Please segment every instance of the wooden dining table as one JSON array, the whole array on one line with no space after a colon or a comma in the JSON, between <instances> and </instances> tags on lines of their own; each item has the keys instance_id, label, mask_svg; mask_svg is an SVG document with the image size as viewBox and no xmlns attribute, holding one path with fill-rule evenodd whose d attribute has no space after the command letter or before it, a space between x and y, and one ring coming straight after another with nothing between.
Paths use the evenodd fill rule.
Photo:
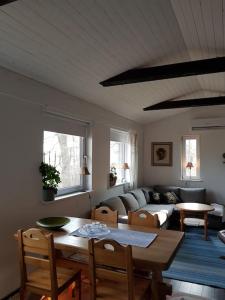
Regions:
<instances>
[{"instance_id":1,"label":"wooden dining table","mask_svg":"<svg viewBox=\"0 0 225 300\"><path fill-rule=\"evenodd\" d=\"M118 223L119 224L107 224L107 225L114 228L156 233L157 235L156 239L146 248L132 246L132 254L134 262L134 265L137 270L152 271L152 299L156 300L160 299L158 288L159 284L163 281L162 275L162 271L167 270L171 264L182 241L184 236L184 232L169 230L151 228ZM83 255L88 255L88 240L89 239L70 235L74 231L83 225L94 221L90 219L78 218L70 217L70 222L60 230L55 231L51 231L54 235L54 239L55 249L57 249L59 253L66 251L74 251ZM68 259L67 264L68 266Z\"/></svg>"}]
</instances>

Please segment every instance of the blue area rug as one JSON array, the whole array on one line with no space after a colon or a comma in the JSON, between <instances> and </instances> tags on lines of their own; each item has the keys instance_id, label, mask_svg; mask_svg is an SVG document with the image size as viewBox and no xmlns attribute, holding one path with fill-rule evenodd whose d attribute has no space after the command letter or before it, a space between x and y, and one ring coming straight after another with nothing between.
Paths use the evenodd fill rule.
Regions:
<instances>
[{"instance_id":1,"label":"blue area rug","mask_svg":"<svg viewBox=\"0 0 225 300\"><path fill-rule=\"evenodd\" d=\"M206 242L203 238L203 228L191 228L191 227L186 230L184 241L179 249L175 258L169 269L167 271L163 272L163 276L168 278L200 284L221 288L225 288L225 261L219 258L221 255L225 256L225 245L217 238L218 231L212 230L208 230L208 239Z\"/></svg>"}]
</instances>

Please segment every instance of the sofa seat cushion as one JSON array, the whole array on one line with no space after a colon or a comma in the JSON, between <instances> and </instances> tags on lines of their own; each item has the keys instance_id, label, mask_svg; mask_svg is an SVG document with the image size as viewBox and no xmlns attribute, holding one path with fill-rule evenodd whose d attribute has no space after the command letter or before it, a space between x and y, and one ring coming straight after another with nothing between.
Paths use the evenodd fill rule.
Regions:
<instances>
[{"instance_id":1,"label":"sofa seat cushion","mask_svg":"<svg viewBox=\"0 0 225 300\"><path fill-rule=\"evenodd\" d=\"M138 202L140 208L145 207L143 206L147 205L147 202L144 194L142 190L140 189L136 189L129 192L130 193L135 197Z\"/></svg>"},{"instance_id":2,"label":"sofa seat cushion","mask_svg":"<svg viewBox=\"0 0 225 300\"><path fill-rule=\"evenodd\" d=\"M113 210L117 210L119 215L126 215L127 213L124 205L120 197L114 197L110 198L100 203L101 206L106 206Z\"/></svg>"},{"instance_id":3,"label":"sofa seat cushion","mask_svg":"<svg viewBox=\"0 0 225 300\"><path fill-rule=\"evenodd\" d=\"M129 193L125 193L127 194L123 194L119 196L121 198L124 205L126 209L127 214L128 212L129 211L135 211L139 209L140 207L138 202L135 197L131 194Z\"/></svg>"},{"instance_id":4,"label":"sofa seat cushion","mask_svg":"<svg viewBox=\"0 0 225 300\"><path fill-rule=\"evenodd\" d=\"M197 203L205 203L205 196L206 192L205 188L180 188L180 197L182 201L182 202Z\"/></svg>"},{"instance_id":5,"label":"sofa seat cushion","mask_svg":"<svg viewBox=\"0 0 225 300\"><path fill-rule=\"evenodd\" d=\"M160 205L156 204L149 204L142 208L143 209L149 211L151 213L158 212L162 211L167 213L167 214L169 218L172 214L175 207L175 205L173 204L158 204Z\"/></svg>"}]
</instances>

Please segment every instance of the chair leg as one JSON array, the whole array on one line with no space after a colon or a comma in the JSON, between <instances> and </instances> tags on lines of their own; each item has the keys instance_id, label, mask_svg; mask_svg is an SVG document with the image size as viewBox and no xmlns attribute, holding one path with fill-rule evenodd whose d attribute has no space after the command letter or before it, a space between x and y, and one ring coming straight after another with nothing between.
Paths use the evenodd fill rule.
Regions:
<instances>
[{"instance_id":1,"label":"chair leg","mask_svg":"<svg viewBox=\"0 0 225 300\"><path fill-rule=\"evenodd\" d=\"M81 294L82 289L81 291L82 287L81 280L81 272L80 270L78 277L79 293L79 300L81 300L81 296L82 292Z\"/></svg>"},{"instance_id":2,"label":"chair leg","mask_svg":"<svg viewBox=\"0 0 225 300\"><path fill-rule=\"evenodd\" d=\"M78 272L80 273L76 276L78 276L76 280L75 281L76 284L73 292L73 298L76 294L75 291L78 287L79 295L79 300L81 300L81 272Z\"/></svg>"},{"instance_id":3,"label":"chair leg","mask_svg":"<svg viewBox=\"0 0 225 300\"><path fill-rule=\"evenodd\" d=\"M56 293L52 293L51 296L51 300L58 300L58 295Z\"/></svg>"},{"instance_id":4,"label":"chair leg","mask_svg":"<svg viewBox=\"0 0 225 300\"><path fill-rule=\"evenodd\" d=\"M23 288L21 288L19 293L20 295L20 300L25 300L25 289Z\"/></svg>"}]
</instances>

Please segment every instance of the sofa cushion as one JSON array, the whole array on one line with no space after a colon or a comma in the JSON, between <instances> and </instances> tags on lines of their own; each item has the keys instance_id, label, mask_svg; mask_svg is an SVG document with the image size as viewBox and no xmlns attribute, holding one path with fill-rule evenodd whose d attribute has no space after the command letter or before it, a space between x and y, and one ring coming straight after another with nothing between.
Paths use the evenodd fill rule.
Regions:
<instances>
[{"instance_id":1,"label":"sofa cushion","mask_svg":"<svg viewBox=\"0 0 225 300\"><path fill-rule=\"evenodd\" d=\"M151 195L154 191L153 187L141 187L142 190L145 196L147 204L148 203L150 203L150 197Z\"/></svg>"},{"instance_id":2,"label":"sofa cushion","mask_svg":"<svg viewBox=\"0 0 225 300\"><path fill-rule=\"evenodd\" d=\"M167 192L163 194L164 202L168 204L175 204L180 202L180 200L177 195L173 192Z\"/></svg>"},{"instance_id":3,"label":"sofa cushion","mask_svg":"<svg viewBox=\"0 0 225 300\"><path fill-rule=\"evenodd\" d=\"M154 188L155 191L161 193L170 192L174 192L178 197L180 194L180 188L175 186L165 185L155 185Z\"/></svg>"},{"instance_id":4,"label":"sofa cushion","mask_svg":"<svg viewBox=\"0 0 225 300\"><path fill-rule=\"evenodd\" d=\"M129 192L130 193L135 197L139 204L140 209L141 208L147 204L147 202L144 194L142 190L140 189L136 189Z\"/></svg>"},{"instance_id":5,"label":"sofa cushion","mask_svg":"<svg viewBox=\"0 0 225 300\"><path fill-rule=\"evenodd\" d=\"M135 197L131 194L129 193L125 193L127 194L123 194L119 196L122 200L123 203L125 207L127 212L130 211L135 211L139 209L139 204Z\"/></svg>"},{"instance_id":6,"label":"sofa cushion","mask_svg":"<svg viewBox=\"0 0 225 300\"><path fill-rule=\"evenodd\" d=\"M193 202L200 203L205 203L206 198L205 196L206 192L205 188L180 188L180 197L182 201L182 202L186 202L195 203Z\"/></svg>"},{"instance_id":7,"label":"sofa cushion","mask_svg":"<svg viewBox=\"0 0 225 300\"><path fill-rule=\"evenodd\" d=\"M164 198L162 193L156 192L152 192L154 193L150 193L150 203L156 204L160 204L164 202Z\"/></svg>"},{"instance_id":8,"label":"sofa cushion","mask_svg":"<svg viewBox=\"0 0 225 300\"><path fill-rule=\"evenodd\" d=\"M127 214L126 211L125 207L120 197L114 197L110 198L100 203L101 206L107 206L111 209L113 210L117 210L119 215L125 215Z\"/></svg>"},{"instance_id":9,"label":"sofa cushion","mask_svg":"<svg viewBox=\"0 0 225 300\"><path fill-rule=\"evenodd\" d=\"M175 210L175 205L173 204L149 204L142 208L143 209L149 211L150 213L153 212L158 212L162 211L167 213L168 217L172 215L174 208Z\"/></svg>"}]
</instances>

